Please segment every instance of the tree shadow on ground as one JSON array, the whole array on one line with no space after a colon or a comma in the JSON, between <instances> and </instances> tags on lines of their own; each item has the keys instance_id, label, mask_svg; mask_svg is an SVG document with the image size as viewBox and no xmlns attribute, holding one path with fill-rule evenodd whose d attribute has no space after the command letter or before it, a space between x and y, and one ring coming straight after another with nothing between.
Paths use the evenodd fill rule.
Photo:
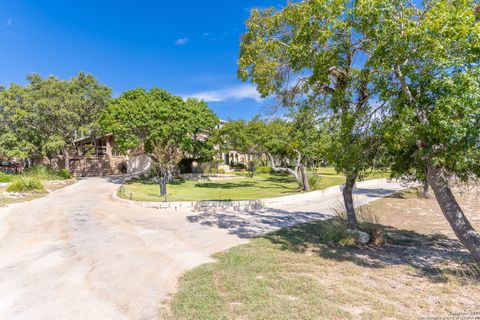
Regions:
<instances>
[{"instance_id":1,"label":"tree shadow on ground","mask_svg":"<svg viewBox=\"0 0 480 320\"><path fill-rule=\"evenodd\" d=\"M270 209L252 210L237 212L204 212L197 214L188 216L187 221L194 223L198 223L205 226L215 227L228 230L228 232L242 238L252 238L282 228L286 228L301 223L317 220L325 219L332 216L328 213L308 212L294 212L268 208Z\"/></svg>"},{"instance_id":2,"label":"tree shadow on ground","mask_svg":"<svg viewBox=\"0 0 480 320\"><path fill-rule=\"evenodd\" d=\"M467 281L480 281L480 269L473 261L471 257L458 240L451 239L442 234L436 234L430 235L420 234L410 230L403 230L388 226L370 224L370 228L375 227L382 231L387 241L381 246L362 246L344 247L330 243L325 243L319 232L327 229L328 220L307 223L269 233L262 236L283 249L295 252L314 252L324 258L339 261L349 261L361 266L371 268L384 268L390 266L401 265L413 267L419 275L427 277L434 282L446 282L451 277Z\"/></svg>"},{"instance_id":3,"label":"tree shadow on ground","mask_svg":"<svg viewBox=\"0 0 480 320\"><path fill-rule=\"evenodd\" d=\"M244 187L259 187L252 181L253 182L247 181L243 181L245 182L231 183L233 182L223 183L208 182L202 183L197 183L195 187L202 188L223 189L246 188Z\"/></svg>"},{"instance_id":4,"label":"tree shadow on ground","mask_svg":"<svg viewBox=\"0 0 480 320\"><path fill-rule=\"evenodd\" d=\"M291 177L289 176L270 176L264 179L264 180L269 182L280 183L291 183L296 181Z\"/></svg>"}]
</instances>

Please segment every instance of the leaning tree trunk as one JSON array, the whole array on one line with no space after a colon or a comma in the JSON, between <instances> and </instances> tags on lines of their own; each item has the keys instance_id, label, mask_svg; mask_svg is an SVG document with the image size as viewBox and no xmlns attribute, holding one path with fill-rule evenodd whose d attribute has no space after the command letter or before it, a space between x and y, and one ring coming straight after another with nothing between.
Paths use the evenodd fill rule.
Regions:
<instances>
[{"instance_id":1,"label":"leaning tree trunk","mask_svg":"<svg viewBox=\"0 0 480 320\"><path fill-rule=\"evenodd\" d=\"M299 169L301 176L302 183L302 187L303 191L308 191L310 187L309 187L307 171L305 165L301 164L299 164Z\"/></svg>"},{"instance_id":2,"label":"leaning tree trunk","mask_svg":"<svg viewBox=\"0 0 480 320\"><path fill-rule=\"evenodd\" d=\"M472 255L474 260L480 265L480 236L477 232L471 225L456 200L449 186L448 179L443 168L435 166L429 161L427 164L427 178L443 214L449 223L452 229L461 243L467 248Z\"/></svg>"},{"instance_id":3,"label":"leaning tree trunk","mask_svg":"<svg viewBox=\"0 0 480 320\"><path fill-rule=\"evenodd\" d=\"M272 154L268 153L267 155L269 156L271 164L272 170L277 173L280 172L287 172L293 175L298 183L301 184L302 182L302 180L299 174L297 173L299 172L298 167L298 161L296 164L296 168L294 169L283 167L277 167L275 163L275 160Z\"/></svg>"},{"instance_id":4,"label":"leaning tree trunk","mask_svg":"<svg viewBox=\"0 0 480 320\"><path fill-rule=\"evenodd\" d=\"M357 225L356 216L353 199L353 190L356 180L356 176L351 175L347 175L346 180L346 182L342 192L343 194L344 201L347 217L347 224L348 228L353 229L355 229Z\"/></svg>"}]
</instances>

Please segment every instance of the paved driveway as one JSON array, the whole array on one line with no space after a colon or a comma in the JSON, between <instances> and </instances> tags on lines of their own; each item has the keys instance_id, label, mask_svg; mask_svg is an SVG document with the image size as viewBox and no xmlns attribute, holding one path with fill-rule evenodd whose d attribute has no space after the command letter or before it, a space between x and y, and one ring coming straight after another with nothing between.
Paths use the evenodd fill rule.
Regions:
<instances>
[{"instance_id":1,"label":"paved driveway","mask_svg":"<svg viewBox=\"0 0 480 320\"><path fill-rule=\"evenodd\" d=\"M0 319L156 319L160 303L175 287L178 276L188 269L211 260L211 254L248 241L251 236L297 223L328 217L341 203L341 191L304 203L243 213L187 213L165 214L153 209L127 207L111 200L111 194L119 185L120 179L90 178L52 193L44 198L0 209ZM399 184L376 180L360 183L356 195L358 203L365 203L402 189Z\"/></svg>"}]
</instances>

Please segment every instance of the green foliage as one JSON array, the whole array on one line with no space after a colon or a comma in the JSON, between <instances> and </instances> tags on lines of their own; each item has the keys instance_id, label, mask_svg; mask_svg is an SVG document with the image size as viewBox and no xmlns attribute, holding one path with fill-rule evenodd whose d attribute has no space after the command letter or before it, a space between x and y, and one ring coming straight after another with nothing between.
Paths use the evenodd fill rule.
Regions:
<instances>
[{"instance_id":1,"label":"green foliage","mask_svg":"<svg viewBox=\"0 0 480 320\"><path fill-rule=\"evenodd\" d=\"M321 245L336 246L351 246L355 244L355 238L351 233L347 231L346 225L344 220L339 218L333 218L327 220L303 224L280 230L267 235L266 237L274 242L283 243L288 247L284 248L295 251L302 251L307 246L317 246ZM286 241L282 239L288 239Z\"/></svg>"},{"instance_id":2,"label":"green foliage","mask_svg":"<svg viewBox=\"0 0 480 320\"><path fill-rule=\"evenodd\" d=\"M72 174L67 169L63 169L58 172L58 176L64 179L68 179L72 178Z\"/></svg>"},{"instance_id":3,"label":"green foliage","mask_svg":"<svg viewBox=\"0 0 480 320\"><path fill-rule=\"evenodd\" d=\"M268 174L272 172L272 168L269 166L258 166L260 167L256 167L255 172L255 173L260 174Z\"/></svg>"},{"instance_id":4,"label":"green foliage","mask_svg":"<svg viewBox=\"0 0 480 320\"><path fill-rule=\"evenodd\" d=\"M218 119L205 102L193 99L184 100L180 97L174 96L162 89L154 88L149 91L140 88L122 93L118 98L113 100L102 115L100 122L105 131L114 133L118 149L124 152L128 150L142 148L154 163L158 174L162 177L162 181L159 180L161 194L166 196L166 178L178 164L185 154L195 157L211 158L213 147L212 143L204 138L218 123Z\"/></svg>"},{"instance_id":5,"label":"green foliage","mask_svg":"<svg viewBox=\"0 0 480 320\"><path fill-rule=\"evenodd\" d=\"M89 131L93 132L98 131L96 120L110 98L110 89L97 81L93 76L80 72L76 77L66 80L61 80L54 76L43 78L37 74L32 74L27 77L28 85L22 86L13 83L6 89L0 92L0 105L2 111L0 115L0 154L10 158L29 158L37 159L47 156L51 157L63 152L64 148L73 141L76 132Z\"/></svg>"},{"instance_id":6,"label":"green foliage","mask_svg":"<svg viewBox=\"0 0 480 320\"><path fill-rule=\"evenodd\" d=\"M321 177L315 174L312 174L308 176L308 182L310 187L312 191L320 189L320 187Z\"/></svg>"},{"instance_id":7,"label":"green foliage","mask_svg":"<svg viewBox=\"0 0 480 320\"><path fill-rule=\"evenodd\" d=\"M21 176L17 176L13 181L7 188L7 192L20 192L33 193L44 192L46 191L40 179L33 177Z\"/></svg>"},{"instance_id":8,"label":"green foliage","mask_svg":"<svg viewBox=\"0 0 480 320\"><path fill-rule=\"evenodd\" d=\"M209 173L213 174L217 174L218 173L218 169L215 168L211 168L209 171Z\"/></svg>"},{"instance_id":9,"label":"green foliage","mask_svg":"<svg viewBox=\"0 0 480 320\"><path fill-rule=\"evenodd\" d=\"M221 168L218 169L218 174L225 174L226 173L225 169Z\"/></svg>"},{"instance_id":10,"label":"green foliage","mask_svg":"<svg viewBox=\"0 0 480 320\"><path fill-rule=\"evenodd\" d=\"M69 171L64 169L59 171L56 171L47 166L39 165L41 166L36 166L25 169L24 173L21 175L23 176L41 180L63 180L71 178L71 175Z\"/></svg>"},{"instance_id":11,"label":"green foliage","mask_svg":"<svg viewBox=\"0 0 480 320\"><path fill-rule=\"evenodd\" d=\"M375 111L371 102L377 99L372 88L373 77L369 63L359 63L369 56L363 45L364 36L356 31L355 3L347 1L335 1L329 2L313 0L290 2L280 10L270 8L263 10L253 10L247 22L247 31L242 37L238 75L244 81L249 80L256 84L258 90L263 96L276 95L283 106L291 109L292 129L287 135L288 147L299 152L308 159L318 161L328 158L338 171L353 177L362 177L366 171L380 163L377 159L383 154L378 150L379 139L374 132L375 124L380 118L371 116Z\"/></svg>"},{"instance_id":12,"label":"green foliage","mask_svg":"<svg viewBox=\"0 0 480 320\"><path fill-rule=\"evenodd\" d=\"M12 181L12 175L3 173L4 172L0 172L0 183L7 183Z\"/></svg>"},{"instance_id":13,"label":"green foliage","mask_svg":"<svg viewBox=\"0 0 480 320\"><path fill-rule=\"evenodd\" d=\"M480 133L480 24L475 12L476 1L457 1L443 0L432 2L427 8L405 1L362 0L357 2L355 13L357 17L358 30L369 38L370 63L376 78L375 83L382 101L387 102L389 116L382 130L384 144L389 153L394 175L411 174L424 181L426 162L428 161L463 179L480 175L480 147L478 139Z\"/></svg>"}]
</instances>

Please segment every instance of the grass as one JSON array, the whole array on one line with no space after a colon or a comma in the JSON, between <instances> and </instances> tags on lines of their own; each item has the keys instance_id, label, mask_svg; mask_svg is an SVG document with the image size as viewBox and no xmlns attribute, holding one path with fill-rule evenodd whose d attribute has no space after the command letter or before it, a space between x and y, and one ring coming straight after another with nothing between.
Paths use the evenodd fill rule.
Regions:
<instances>
[{"instance_id":1,"label":"grass","mask_svg":"<svg viewBox=\"0 0 480 320\"><path fill-rule=\"evenodd\" d=\"M443 220L439 209L432 200L420 200L414 192L405 192L371 203L366 211L374 213L387 238L387 244L381 247L343 247L334 244L326 233L331 222L323 221L305 224L282 230L254 239L248 243L215 255L216 262L202 265L184 274L180 279L178 291L164 307L161 315L167 319L399 319L408 319L432 316L441 317L457 313L468 314L478 311L480 307L480 270L470 264L469 256L452 236L448 224ZM475 213L478 208L478 199L472 196L462 202L474 225L480 226L480 220Z\"/></svg>"},{"instance_id":2,"label":"grass","mask_svg":"<svg viewBox=\"0 0 480 320\"><path fill-rule=\"evenodd\" d=\"M66 170L65 169L57 171L45 166L34 166L36 167L31 167L26 169L21 175L26 177L35 178L43 181L48 180L64 180L69 179L71 178L71 174Z\"/></svg>"},{"instance_id":3,"label":"grass","mask_svg":"<svg viewBox=\"0 0 480 320\"><path fill-rule=\"evenodd\" d=\"M167 185L167 201L174 201L226 200L248 200L282 196L301 192L298 184L292 176L279 175L273 174L256 174L253 178L248 177L246 173L237 173L238 177L233 179L212 181L180 181ZM164 198L159 196L159 185L154 181L132 180L124 185L119 192L120 197L137 201L164 201ZM334 168L326 167L320 167L317 171L318 177L316 177L317 182L312 190L317 190L344 183L344 176L337 174ZM388 173L374 172L366 179L375 179L388 177Z\"/></svg>"},{"instance_id":4,"label":"grass","mask_svg":"<svg viewBox=\"0 0 480 320\"><path fill-rule=\"evenodd\" d=\"M28 201L39 198L44 196L46 194L41 193L37 193L29 194L23 197L10 197L2 196L3 192L7 191L6 190L6 187L0 187L0 207L3 207L9 204L21 202Z\"/></svg>"},{"instance_id":5,"label":"grass","mask_svg":"<svg viewBox=\"0 0 480 320\"><path fill-rule=\"evenodd\" d=\"M288 176L265 174L257 174L253 178L247 177L238 177L233 179L212 181L183 181L167 185L168 201L188 201L211 200L243 200L274 197L292 194L300 192L299 186L293 177ZM164 199L159 196L159 185L155 182L137 181L128 182L123 187L120 196L127 198L138 201L161 201ZM344 181L342 177L322 177L320 184L320 188L325 188L329 186L340 184Z\"/></svg>"},{"instance_id":6,"label":"grass","mask_svg":"<svg viewBox=\"0 0 480 320\"><path fill-rule=\"evenodd\" d=\"M67 180L71 177L68 171L63 170L59 171L55 171L44 166L38 166L36 167L29 168L21 174L7 174L0 172L0 182L4 182L11 183L6 187L0 187L0 207L13 203L28 201L45 196L49 191L53 191L64 187L72 183ZM50 180L65 180L60 184L48 184L46 189L44 183ZM21 197L2 194L5 192L11 192L24 194Z\"/></svg>"},{"instance_id":7,"label":"grass","mask_svg":"<svg viewBox=\"0 0 480 320\"><path fill-rule=\"evenodd\" d=\"M331 167L318 167L316 170L316 174L320 176L339 176L343 177L345 176L336 172L335 168ZM365 180L377 179L382 178L387 178L390 176L390 172L386 171L371 171L365 178ZM313 170L309 170L309 174L313 174Z\"/></svg>"},{"instance_id":8,"label":"grass","mask_svg":"<svg viewBox=\"0 0 480 320\"><path fill-rule=\"evenodd\" d=\"M42 181L37 178L26 176L17 176L6 189L7 192L12 192L35 193L42 193L46 192L46 190L42 183Z\"/></svg>"}]
</instances>

